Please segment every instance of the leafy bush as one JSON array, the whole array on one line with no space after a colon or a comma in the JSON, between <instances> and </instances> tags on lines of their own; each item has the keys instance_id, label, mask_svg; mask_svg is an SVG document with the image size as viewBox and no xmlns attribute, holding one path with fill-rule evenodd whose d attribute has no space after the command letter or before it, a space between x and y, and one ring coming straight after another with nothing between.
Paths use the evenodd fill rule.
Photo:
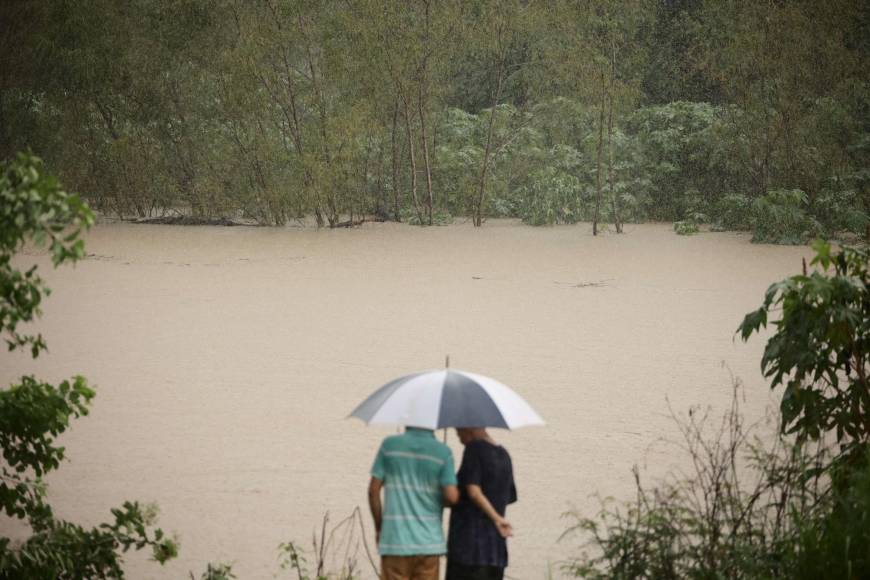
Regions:
<instances>
[{"instance_id":1,"label":"leafy bush","mask_svg":"<svg viewBox=\"0 0 870 580\"><path fill-rule=\"evenodd\" d=\"M238 577L233 573L231 564L221 563L216 564L208 562L206 571L200 576L200 580L232 580ZM193 574L191 574L191 578L193 579Z\"/></svg>"},{"instance_id":2,"label":"leafy bush","mask_svg":"<svg viewBox=\"0 0 870 580\"><path fill-rule=\"evenodd\" d=\"M865 453L857 467L839 470L833 477L834 484L831 497L825 501L826 511L821 513L819 518L807 521L798 538L794 578L812 580L819 578L870 578L870 448L865 448Z\"/></svg>"},{"instance_id":3,"label":"leafy bush","mask_svg":"<svg viewBox=\"0 0 870 580\"><path fill-rule=\"evenodd\" d=\"M699 209L702 204L700 196L697 192L687 192L685 196L689 207L686 216L683 220L675 221L673 225L674 231L679 235L692 235L700 232L699 225L709 221L708 215Z\"/></svg>"},{"instance_id":4,"label":"leafy bush","mask_svg":"<svg viewBox=\"0 0 870 580\"><path fill-rule=\"evenodd\" d=\"M438 129L439 143L435 150L435 160L438 170L434 176L435 186L440 195L441 201L450 213L460 215L468 212L470 196L477 186L484 149L481 140L482 120L477 116L455 108L450 108L440 115Z\"/></svg>"},{"instance_id":5,"label":"leafy bush","mask_svg":"<svg viewBox=\"0 0 870 580\"><path fill-rule=\"evenodd\" d=\"M824 191L814 199L812 212L817 218L826 234L830 236L845 232L861 235L866 235L868 224L870 224L870 208L862 207L861 198L857 191L853 190Z\"/></svg>"},{"instance_id":6,"label":"leafy bush","mask_svg":"<svg viewBox=\"0 0 870 580\"><path fill-rule=\"evenodd\" d=\"M631 138L634 155L632 171L636 178L647 180L649 198L648 215L657 220L675 220L692 210L705 211L715 198L722 185L730 180L733 169L727 166L727 156L718 153L728 145L714 129L723 113L721 109L707 103L675 102L667 104L641 108L634 112L628 120L626 129ZM692 196L698 192L705 192L700 204Z\"/></svg>"},{"instance_id":7,"label":"leafy bush","mask_svg":"<svg viewBox=\"0 0 870 580\"><path fill-rule=\"evenodd\" d=\"M748 197L738 194L727 194L717 201L712 212L715 217L711 228L715 231L747 231L751 230L752 210L752 204Z\"/></svg>"},{"instance_id":8,"label":"leafy bush","mask_svg":"<svg viewBox=\"0 0 870 580\"><path fill-rule=\"evenodd\" d=\"M529 185L522 190L519 214L524 223L532 225L552 225L558 223L568 224L578 222L582 214L580 199L580 182L576 177L553 167L547 167L532 174Z\"/></svg>"},{"instance_id":9,"label":"leafy bush","mask_svg":"<svg viewBox=\"0 0 870 580\"><path fill-rule=\"evenodd\" d=\"M675 232L679 235L690 235L698 233L699 231L698 223L694 221L690 220L683 220L674 222L673 227Z\"/></svg>"},{"instance_id":10,"label":"leafy bush","mask_svg":"<svg viewBox=\"0 0 870 580\"><path fill-rule=\"evenodd\" d=\"M806 194L800 190L772 190L752 204L752 218L753 242L785 244L801 244L821 233L821 225L806 212L807 200Z\"/></svg>"},{"instance_id":11,"label":"leafy bush","mask_svg":"<svg viewBox=\"0 0 870 580\"><path fill-rule=\"evenodd\" d=\"M800 439L818 440L828 436L834 437L845 453L855 453L870 443L870 314L870 276L867 271L870 254L867 250L844 248L836 252L826 242L818 241L813 245L816 255L810 264L821 270L790 277L768 287L762 307L746 315L738 330L744 340L768 325L770 314L778 313L779 318L770 322L776 331L767 342L761 364L764 375L771 380L771 388L784 387L781 405L783 431L794 434Z\"/></svg>"}]
</instances>

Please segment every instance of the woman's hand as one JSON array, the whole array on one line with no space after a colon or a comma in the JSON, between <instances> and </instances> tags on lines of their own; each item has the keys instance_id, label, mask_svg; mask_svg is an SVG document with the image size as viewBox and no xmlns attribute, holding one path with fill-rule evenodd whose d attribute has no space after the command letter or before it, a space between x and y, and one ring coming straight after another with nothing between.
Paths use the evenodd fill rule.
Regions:
<instances>
[{"instance_id":1,"label":"woman's hand","mask_svg":"<svg viewBox=\"0 0 870 580\"><path fill-rule=\"evenodd\" d=\"M504 538L510 537L513 533L511 524L495 510L483 492L480 486L473 484L466 486L466 492L472 501L495 525L499 534Z\"/></svg>"},{"instance_id":2,"label":"woman's hand","mask_svg":"<svg viewBox=\"0 0 870 580\"><path fill-rule=\"evenodd\" d=\"M510 538L513 534L512 525L505 519L500 517L494 522L498 532L504 538Z\"/></svg>"}]
</instances>

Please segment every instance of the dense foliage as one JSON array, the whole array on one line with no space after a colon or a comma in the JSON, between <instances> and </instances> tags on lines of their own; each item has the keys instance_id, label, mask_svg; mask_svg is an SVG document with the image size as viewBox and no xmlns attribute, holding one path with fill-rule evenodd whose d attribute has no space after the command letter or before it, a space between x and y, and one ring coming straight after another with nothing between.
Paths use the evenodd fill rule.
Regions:
<instances>
[{"instance_id":1,"label":"dense foliage","mask_svg":"<svg viewBox=\"0 0 870 580\"><path fill-rule=\"evenodd\" d=\"M819 439L830 433L847 453L862 453L870 444L870 275L868 269L870 254L865 250L846 248L836 251L822 241L815 244L816 255L810 264L822 270L791 277L769 287L762 307L747 315L739 329L744 340L768 324L773 312L780 317L771 322L776 332L767 342L761 365L773 388L784 387L781 406L783 431L796 434L799 439Z\"/></svg>"},{"instance_id":2,"label":"dense foliage","mask_svg":"<svg viewBox=\"0 0 870 580\"><path fill-rule=\"evenodd\" d=\"M744 426L736 394L733 407L718 427L710 425L709 416L694 408L686 418L677 418L683 438L680 446L693 468L652 487L642 482L636 471L637 501L621 505L606 504L596 519L577 515L572 531L585 532L590 550L565 566L572 575L590 578L864 578L870 575L870 384L867 379L870 368L870 286L867 251L849 248L836 249L817 241L812 265L819 270L794 276L770 286L760 309L747 314L738 331L745 340L769 323L776 329L766 345L761 367L772 388L783 387L779 433L769 444Z\"/></svg>"},{"instance_id":3,"label":"dense foliage","mask_svg":"<svg viewBox=\"0 0 870 580\"><path fill-rule=\"evenodd\" d=\"M468 214L479 224L488 216L514 216L531 224L612 221L670 220L728 228L755 229L758 241L792 242L848 230L865 236L870 212L870 103L867 8L861 0L770 2L683 0L505 2L444 0L312 2L304 0L58 1L17 0L0 5L0 159L28 145L48 159L66 181L101 211L139 217L178 212L198 218L222 216L278 225L307 214L326 226L372 217L428 224Z\"/></svg>"},{"instance_id":4,"label":"dense foliage","mask_svg":"<svg viewBox=\"0 0 870 580\"><path fill-rule=\"evenodd\" d=\"M177 544L153 526L156 516L156 508L131 502L112 510L113 522L89 528L55 518L46 498L45 474L59 467L66 453L56 440L68 428L70 419L87 414L89 404L95 394L81 375L55 386L25 375L18 383L0 391L0 447L3 459L0 463L0 517L23 520L31 533L19 540L0 535L0 578L123 578L122 553L130 549L150 548L156 561L162 563L177 555ZM40 305L48 290L38 275L36 265L22 273L11 261L26 242L47 248L55 266L76 261L84 256L84 246L79 234L93 222L93 216L87 205L61 188L55 179L45 174L40 159L20 153L12 162L0 166L0 332L11 350L27 347L34 359L47 347L41 335L25 334L18 325L30 322L40 315Z\"/></svg>"}]
</instances>

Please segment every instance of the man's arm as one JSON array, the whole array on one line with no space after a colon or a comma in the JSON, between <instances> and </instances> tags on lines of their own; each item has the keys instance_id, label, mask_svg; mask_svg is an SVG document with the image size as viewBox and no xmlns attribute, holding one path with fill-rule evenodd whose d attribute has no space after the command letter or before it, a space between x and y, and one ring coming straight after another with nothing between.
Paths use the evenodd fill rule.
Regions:
<instances>
[{"instance_id":1,"label":"man's arm","mask_svg":"<svg viewBox=\"0 0 870 580\"><path fill-rule=\"evenodd\" d=\"M379 538L382 524L382 513L381 490L383 486L383 481L375 477L371 477L368 490L368 500L375 527L376 537L376 542L379 542Z\"/></svg>"},{"instance_id":2,"label":"man's arm","mask_svg":"<svg viewBox=\"0 0 870 580\"><path fill-rule=\"evenodd\" d=\"M443 505L449 507L457 504L460 498L459 488L455 485L447 485L442 487L442 495Z\"/></svg>"},{"instance_id":3,"label":"man's arm","mask_svg":"<svg viewBox=\"0 0 870 580\"><path fill-rule=\"evenodd\" d=\"M494 523L500 535L505 538L512 536L512 525L496 511L484 494L480 486L472 484L465 487L467 493L472 502Z\"/></svg>"}]
</instances>

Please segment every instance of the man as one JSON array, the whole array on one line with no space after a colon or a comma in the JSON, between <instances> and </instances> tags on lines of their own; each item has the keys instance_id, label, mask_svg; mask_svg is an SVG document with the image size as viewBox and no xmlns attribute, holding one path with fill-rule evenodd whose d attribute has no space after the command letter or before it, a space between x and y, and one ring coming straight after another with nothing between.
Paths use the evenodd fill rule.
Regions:
<instances>
[{"instance_id":1,"label":"man","mask_svg":"<svg viewBox=\"0 0 870 580\"><path fill-rule=\"evenodd\" d=\"M457 477L461 492L461 498L451 513L448 538L448 551L446 580L502 580L508 561L508 556L506 539L512 535L512 526L505 518L507 505L518 501L510 455L505 448L499 445L490 437L485 428L456 428L461 443L465 446L461 465Z\"/></svg>"},{"instance_id":2,"label":"man","mask_svg":"<svg viewBox=\"0 0 870 580\"><path fill-rule=\"evenodd\" d=\"M446 445L437 441L432 430L408 427L403 434L387 437L382 443L372 467L368 496L381 558L381 580L439 580L439 557L447 552L442 526L442 507L453 505L459 500L459 495L452 453ZM381 488L385 491L385 501L382 507Z\"/></svg>"}]
</instances>

